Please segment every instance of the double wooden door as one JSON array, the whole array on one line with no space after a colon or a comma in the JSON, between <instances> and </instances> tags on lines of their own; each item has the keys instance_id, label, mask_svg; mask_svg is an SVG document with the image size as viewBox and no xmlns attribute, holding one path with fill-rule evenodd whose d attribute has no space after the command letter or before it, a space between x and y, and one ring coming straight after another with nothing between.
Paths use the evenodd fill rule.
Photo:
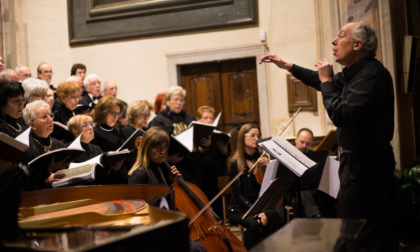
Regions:
<instances>
[{"instance_id":1,"label":"double wooden door","mask_svg":"<svg viewBox=\"0 0 420 252\"><path fill-rule=\"evenodd\" d=\"M246 123L252 122L260 126L257 77L256 76L256 58L245 58L241 59L186 65L181 67L182 85L187 90L186 101L186 111L195 114L199 107L205 105L212 106L216 111L216 116L219 112L223 112L219 122L219 129L228 132L235 126L239 130L240 126ZM231 141L234 147L236 136Z\"/></svg>"}]
</instances>

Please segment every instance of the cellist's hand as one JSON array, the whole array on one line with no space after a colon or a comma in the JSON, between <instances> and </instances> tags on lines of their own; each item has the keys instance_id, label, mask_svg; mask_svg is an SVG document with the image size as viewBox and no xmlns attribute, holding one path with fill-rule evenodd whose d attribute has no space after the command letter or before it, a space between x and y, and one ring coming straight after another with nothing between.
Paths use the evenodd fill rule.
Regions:
<instances>
[{"instance_id":1,"label":"cellist's hand","mask_svg":"<svg viewBox=\"0 0 420 252\"><path fill-rule=\"evenodd\" d=\"M172 166L171 168L171 172L174 176L178 176L181 177L182 175L179 171L175 166Z\"/></svg>"}]
</instances>

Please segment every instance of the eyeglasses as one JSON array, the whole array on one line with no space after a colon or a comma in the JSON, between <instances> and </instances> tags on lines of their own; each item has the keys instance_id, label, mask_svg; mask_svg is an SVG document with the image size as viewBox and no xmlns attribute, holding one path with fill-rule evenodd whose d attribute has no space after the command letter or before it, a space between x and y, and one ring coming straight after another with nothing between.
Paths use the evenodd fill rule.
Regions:
<instances>
[{"instance_id":1,"label":"eyeglasses","mask_svg":"<svg viewBox=\"0 0 420 252\"><path fill-rule=\"evenodd\" d=\"M53 74L53 73L52 69L51 71L46 70L41 72L43 73L41 74Z\"/></svg>"},{"instance_id":2,"label":"eyeglasses","mask_svg":"<svg viewBox=\"0 0 420 252\"><path fill-rule=\"evenodd\" d=\"M92 122L90 123L84 123L82 126L83 129L87 128L88 126L95 127L96 125L96 123Z\"/></svg>"},{"instance_id":3,"label":"eyeglasses","mask_svg":"<svg viewBox=\"0 0 420 252\"><path fill-rule=\"evenodd\" d=\"M261 137L261 135L257 134L259 135L255 134L243 134L248 137L260 139Z\"/></svg>"},{"instance_id":4,"label":"eyeglasses","mask_svg":"<svg viewBox=\"0 0 420 252\"><path fill-rule=\"evenodd\" d=\"M69 96L70 99L77 100L79 100L83 97L79 96Z\"/></svg>"},{"instance_id":5,"label":"eyeglasses","mask_svg":"<svg viewBox=\"0 0 420 252\"><path fill-rule=\"evenodd\" d=\"M176 98L171 100L174 102L178 102L183 103L186 101L183 99Z\"/></svg>"},{"instance_id":6,"label":"eyeglasses","mask_svg":"<svg viewBox=\"0 0 420 252\"><path fill-rule=\"evenodd\" d=\"M108 113L112 114L111 115L115 117L115 116L119 116L117 117L121 116L121 113L119 112L112 111Z\"/></svg>"},{"instance_id":7,"label":"eyeglasses","mask_svg":"<svg viewBox=\"0 0 420 252\"><path fill-rule=\"evenodd\" d=\"M143 118L149 118L150 117L150 113L148 114L144 114L142 113L138 115Z\"/></svg>"},{"instance_id":8,"label":"eyeglasses","mask_svg":"<svg viewBox=\"0 0 420 252\"><path fill-rule=\"evenodd\" d=\"M54 114L53 113L49 114L45 114L43 115L39 118L36 119L43 121L47 121L49 117L51 119L55 118L54 117Z\"/></svg>"},{"instance_id":9,"label":"eyeglasses","mask_svg":"<svg viewBox=\"0 0 420 252\"><path fill-rule=\"evenodd\" d=\"M10 102L17 105L21 103L23 103L24 104L26 100L23 98L16 98L14 99L10 99Z\"/></svg>"},{"instance_id":10,"label":"eyeglasses","mask_svg":"<svg viewBox=\"0 0 420 252\"><path fill-rule=\"evenodd\" d=\"M40 94L32 94L32 96L39 97L37 98L43 99L47 96L46 95Z\"/></svg>"}]
</instances>

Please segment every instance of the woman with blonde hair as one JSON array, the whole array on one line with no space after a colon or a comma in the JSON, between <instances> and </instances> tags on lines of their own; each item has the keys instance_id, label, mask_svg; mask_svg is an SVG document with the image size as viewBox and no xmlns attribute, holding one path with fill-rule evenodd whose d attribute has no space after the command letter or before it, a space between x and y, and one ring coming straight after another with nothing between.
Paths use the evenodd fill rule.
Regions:
<instances>
[{"instance_id":1,"label":"woman with blonde hair","mask_svg":"<svg viewBox=\"0 0 420 252\"><path fill-rule=\"evenodd\" d=\"M144 131L148 130L147 129L147 125L152 109L152 105L146 100L137 100L130 104L127 109L127 116L128 124L122 128L122 132L125 138L129 137L133 134L136 129L140 129Z\"/></svg>"},{"instance_id":2,"label":"woman with blonde hair","mask_svg":"<svg viewBox=\"0 0 420 252\"><path fill-rule=\"evenodd\" d=\"M136 161L129 172L129 184L144 184L167 185L171 186L171 181L167 170L165 170L163 162L165 162L170 139L166 132L158 127L153 127L145 132L142 138L139 148ZM171 171L173 175L180 175L179 171L177 170L175 166L171 166Z\"/></svg>"},{"instance_id":3,"label":"woman with blonde hair","mask_svg":"<svg viewBox=\"0 0 420 252\"><path fill-rule=\"evenodd\" d=\"M228 210L228 217L231 223L241 225L247 229L244 234L244 244L249 250L258 241L260 240L258 236L259 234L258 230L260 226L259 222L251 216L243 220L242 217L257 199L261 187L257 180L256 174L268 164L268 157L260 157L261 154L258 147L257 142L261 137L259 129L257 125L248 123L242 126L238 134L237 150L231 160L228 171L230 179L233 179L238 173L243 171L243 173L232 185L232 196ZM256 167L249 175L249 170L256 162Z\"/></svg>"},{"instance_id":4,"label":"woman with blonde hair","mask_svg":"<svg viewBox=\"0 0 420 252\"><path fill-rule=\"evenodd\" d=\"M93 121L92 117L85 115L76 115L69 119L67 124L68 130L75 138L82 134L81 139L80 138L82 147L85 151L85 152L73 161L77 163L86 161L94 157L103 153L102 149L96 145L91 143L95 136L93 128L97 125Z\"/></svg>"}]
</instances>

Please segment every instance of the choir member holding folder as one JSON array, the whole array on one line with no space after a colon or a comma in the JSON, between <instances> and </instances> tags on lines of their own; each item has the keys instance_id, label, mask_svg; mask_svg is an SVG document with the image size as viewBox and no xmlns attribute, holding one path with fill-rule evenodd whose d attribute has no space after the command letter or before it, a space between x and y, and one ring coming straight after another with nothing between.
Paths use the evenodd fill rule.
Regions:
<instances>
[{"instance_id":1,"label":"choir member holding folder","mask_svg":"<svg viewBox=\"0 0 420 252\"><path fill-rule=\"evenodd\" d=\"M186 93L185 89L179 86L175 86L168 89L166 93L166 101L167 105L166 109L162 111L149 123L149 127L162 126L171 126L173 130L170 132L166 132L170 135L177 135L186 129L195 118L192 114L185 111L184 108ZM171 145L168 152L167 161L171 164L176 165L179 170L183 175L184 180L193 183L201 188L201 173L199 167L199 159L195 153L185 152L181 149L176 149L172 148L174 141L171 140Z\"/></svg>"},{"instance_id":2,"label":"choir member holding folder","mask_svg":"<svg viewBox=\"0 0 420 252\"><path fill-rule=\"evenodd\" d=\"M43 99L27 104L23 112L23 117L27 125L32 128L31 132L29 135L29 147L26 151L21 161L26 164L38 156L53 150L66 147L63 143L55 139L50 136L53 130L53 115L48 104ZM52 182L61 179L53 173L54 171L68 167L71 160L66 159L56 162L54 160L53 156L47 167L37 167L35 164L28 167L30 181L29 190L34 189L43 189L51 186Z\"/></svg>"},{"instance_id":3,"label":"choir member holding folder","mask_svg":"<svg viewBox=\"0 0 420 252\"><path fill-rule=\"evenodd\" d=\"M74 138L77 138L81 133L81 143L82 147L86 152L76 158L73 162L77 163L86 161L90 159L103 153L102 149L97 145L90 143L94 138L95 136L93 128L97 125L93 121L92 117L85 115L76 115L71 118L67 123L68 131L73 134Z\"/></svg>"},{"instance_id":4,"label":"choir member holding folder","mask_svg":"<svg viewBox=\"0 0 420 252\"><path fill-rule=\"evenodd\" d=\"M200 139L200 146L197 147L200 154L200 167L202 171L202 178L203 176L202 185L203 185L202 189L208 199L211 199L218 194L219 190L218 181L218 177L227 175L227 159L230 153L229 142L218 141L215 143L212 142L212 134L208 138ZM215 111L213 107L207 106L202 106L198 108L196 115L198 123L199 122L207 124L213 124L215 117ZM223 210L221 198L218 198L212 206L219 216L223 216ZM211 145L216 145L218 148L210 148Z\"/></svg>"},{"instance_id":5,"label":"choir member holding folder","mask_svg":"<svg viewBox=\"0 0 420 252\"><path fill-rule=\"evenodd\" d=\"M122 128L122 132L125 138L126 139L127 139L133 134L136 129L140 129L144 131L148 130L147 129L148 119L150 118L150 114L152 110L152 106L148 101L144 100L137 100L130 104L127 109L127 116L128 124L126 125Z\"/></svg>"},{"instance_id":6,"label":"choir member holding folder","mask_svg":"<svg viewBox=\"0 0 420 252\"><path fill-rule=\"evenodd\" d=\"M246 228L244 235L244 244L247 249L249 249L262 239L258 236L263 235L259 230L260 226L257 220L252 217L248 217L243 220L242 217L257 199L261 186L257 181L256 174L268 164L268 157L262 157L260 159L261 154L258 147L257 142L261 137L258 127L254 124L244 124L241 128L238 134L237 150L230 162L229 171L228 171L230 179L233 179L239 172L244 171L244 172L232 185L232 193L233 193L228 210L228 217L232 224L239 224ZM249 169L257 162L256 168L249 175Z\"/></svg>"},{"instance_id":7,"label":"choir member holding folder","mask_svg":"<svg viewBox=\"0 0 420 252\"><path fill-rule=\"evenodd\" d=\"M96 105L92 116L95 123L97 124L94 128L95 137L91 142L101 147L104 152L117 150L124 142L124 138L120 131L120 129L115 126L122 111L123 105L119 100L111 96L106 96L101 98Z\"/></svg>"},{"instance_id":8,"label":"choir member holding folder","mask_svg":"<svg viewBox=\"0 0 420 252\"><path fill-rule=\"evenodd\" d=\"M90 142L95 138L95 134L93 129L96 125L93 121L92 117L85 115L76 115L70 119L67 125L69 131L73 134L75 138L81 134L81 146L86 151L72 162L77 163L81 163L92 159L104 153L100 147ZM108 163L103 163L101 158L101 165L96 172L96 176L97 175L93 184L110 184L121 183L125 184L127 180L127 171L123 164L124 164L125 158L109 165Z\"/></svg>"},{"instance_id":9,"label":"choir member holding folder","mask_svg":"<svg viewBox=\"0 0 420 252\"><path fill-rule=\"evenodd\" d=\"M24 91L22 87L19 83L15 82L2 81L0 84L0 97L3 97L0 101L0 131L14 138L20 134L27 129L27 125L23 122L22 117L22 113L24 106L25 101L24 96Z\"/></svg>"}]
</instances>

